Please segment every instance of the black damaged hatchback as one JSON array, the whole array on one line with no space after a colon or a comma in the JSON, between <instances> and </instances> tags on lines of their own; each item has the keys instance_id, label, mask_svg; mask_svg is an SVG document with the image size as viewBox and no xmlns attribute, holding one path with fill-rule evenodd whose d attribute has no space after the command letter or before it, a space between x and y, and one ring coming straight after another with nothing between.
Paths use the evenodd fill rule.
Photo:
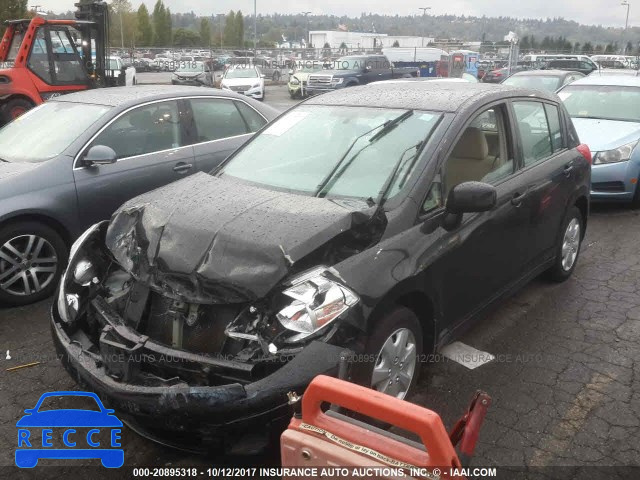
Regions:
<instances>
[{"instance_id":1,"label":"black damaged hatchback","mask_svg":"<svg viewBox=\"0 0 640 480\"><path fill-rule=\"evenodd\" d=\"M302 393L315 374L336 374L343 350L353 351L350 379L401 399L409 394L418 377L421 356L453 340L486 306L543 273L560 282L574 271L589 212L590 149L580 144L568 114L555 95L503 86L409 81L385 82L342 90L310 99L270 123L211 174L199 173L124 203L109 221L94 225L74 244L52 313L52 334L67 370L82 387L94 391L133 429L156 441L188 450L237 449L260 433L276 435L292 414L287 392Z\"/></svg>"}]
</instances>

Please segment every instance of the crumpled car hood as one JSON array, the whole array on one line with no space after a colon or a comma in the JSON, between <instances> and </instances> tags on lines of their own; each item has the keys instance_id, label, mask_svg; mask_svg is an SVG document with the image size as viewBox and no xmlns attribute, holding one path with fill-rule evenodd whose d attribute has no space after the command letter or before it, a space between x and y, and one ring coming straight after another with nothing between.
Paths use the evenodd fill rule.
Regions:
<instances>
[{"instance_id":1,"label":"crumpled car hood","mask_svg":"<svg viewBox=\"0 0 640 480\"><path fill-rule=\"evenodd\" d=\"M375 208L367 208L364 202L340 203L331 200L273 191L199 173L128 201L113 216L106 235L106 245L120 265L139 281L168 296L195 303L234 303L252 301L263 297L289 273L295 263L345 231L368 222L375 213Z\"/></svg>"}]
</instances>

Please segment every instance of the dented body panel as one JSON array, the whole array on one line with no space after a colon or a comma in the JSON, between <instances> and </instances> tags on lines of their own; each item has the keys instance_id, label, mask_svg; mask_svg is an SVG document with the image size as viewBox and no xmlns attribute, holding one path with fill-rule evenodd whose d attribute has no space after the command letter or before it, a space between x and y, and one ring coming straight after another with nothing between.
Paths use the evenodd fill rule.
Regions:
<instances>
[{"instance_id":1,"label":"dented body panel","mask_svg":"<svg viewBox=\"0 0 640 480\"><path fill-rule=\"evenodd\" d=\"M575 205L585 206L588 213L589 165L568 138L566 151L530 170L524 171L519 136L510 123L506 128L514 159L513 175L495 185L481 184L495 192L495 205L488 211L455 214L458 222L452 225L443 199L432 208L422 209L432 186L443 184L443 164L476 113L499 105L510 122L511 100L538 101L555 105L565 121L570 122L557 97L531 91L483 85L403 82L348 89L310 99L303 105L389 108L410 110L388 118L379 128L393 130L393 118L421 118L410 109L436 110L424 116L438 117L431 135L406 150L415 151L414 169L408 168L403 185L387 202L383 192L376 198L322 196L322 183L316 192L292 192L224 174L224 167L262 135L281 135L287 128L268 127L235 153L213 175L197 174L124 203L108 225L95 225L73 251L52 316L52 334L70 372L83 386L97 391L133 428L163 443L176 432L197 432L203 444L217 441L229 431L231 438L253 421L262 426L290 415L285 393L301 393L314 375L335 371L342 349L362 353L384 314L400 306L413 310L420 323L425 351L431 351L456 336L492 302L514 290L553 264L563 216ZM517 206L512 200L518 191L527 191L527 200ZM132 363L106 361L116 355L134 356ZM572 175L564 175L558 162L573 164Z\"/></svg>"}]
</instances>

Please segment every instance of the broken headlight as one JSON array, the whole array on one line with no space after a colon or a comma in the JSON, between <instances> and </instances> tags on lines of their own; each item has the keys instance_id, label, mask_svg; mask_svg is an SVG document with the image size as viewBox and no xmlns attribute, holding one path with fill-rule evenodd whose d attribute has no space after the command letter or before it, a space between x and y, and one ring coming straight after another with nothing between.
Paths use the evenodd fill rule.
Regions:
<instances>
[{"instance_id":1,"label":"broken headlight","mask_svg":"<svg viewBox=\"0 0 640 480\"><path fill-rule=\"evenodd\" d=\"M98 277L105 272L104 258L93 250L94 244L103 240L107 222L102 222L94 225L82 234L74 243L71 248L68 266L62 277L58 293L57 304L58 313L65 323L74 322L82 306L82 301L86 295L86 291L91 284L98 282Z\"/></svg>"},{"instance_id":2,"label":"broken headlight","mask_svg":"<svg viewBox=\"0 0 640 480\"><path fill-rule=\"evenodd\" d=\"M277 319L286 329L299 333L288 340L295 341L301 340L327 326L359 301L358 296L348 288L334 280L330 270L324 267L320 267L294 278L291 282L289 287L282 293L292 300L290 304L280 310L277 314Z\"/></svg>"}]
</instances>

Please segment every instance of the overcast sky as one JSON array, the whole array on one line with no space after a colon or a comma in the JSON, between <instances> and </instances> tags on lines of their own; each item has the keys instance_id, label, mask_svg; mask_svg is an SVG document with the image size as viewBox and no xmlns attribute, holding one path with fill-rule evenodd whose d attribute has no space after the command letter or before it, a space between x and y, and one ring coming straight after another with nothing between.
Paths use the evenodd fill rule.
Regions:
<instances>
[{"instance_id":1,"label":"overcast sky","mask_svg":"<svg viewBox=\"0 0 640 480\"><path fill-rule=\"evenodd\" d=\"M406 15L420 13L417 7L432 6L431 14L438 15L442 14L502 16L534 18L561 17L577 21L584 24L600 24L609 26L624 26L626 11L626 7L620 6L621 0L476 0L403 0L399 2L388 0L301 0L289 3L285 3L280 0L257 0L258 13L296 13L304 11L311 11L318 14L328 14L358 16L363 12L369 12L393 15ZM198 15L226 12L241 9L245 14L253 12L253 0L217 0L213 3L209 0L163 0L173 13L194 11ZM57 12L73 10L76 0L30 0L29 5L41 4L43 9ZM631 6L629 26L640 24L640 1L630 0ZM146 5L151 11L156 0L145 0ZM131 0L133 5L137 10L141 0Z\"/></svg>"}]
</instances>

